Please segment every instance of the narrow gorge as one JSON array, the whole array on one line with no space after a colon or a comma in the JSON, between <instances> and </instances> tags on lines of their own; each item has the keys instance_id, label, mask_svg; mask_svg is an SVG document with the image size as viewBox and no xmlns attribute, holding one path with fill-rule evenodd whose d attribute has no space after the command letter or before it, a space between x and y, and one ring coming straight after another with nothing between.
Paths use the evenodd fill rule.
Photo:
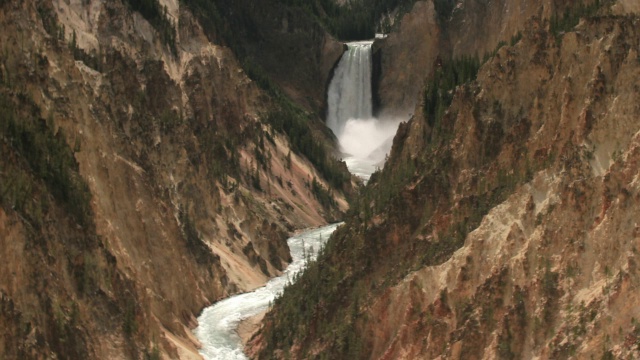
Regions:
<instances>
[{"instance_id":1,"label":"narrow gorge","mask_svg":"<svg viewBox=\"0 0 640 360\"><path fill-rule=\"evenodd\" d=\"M242 321L265 312L286 286L296 279L304 269L306 263L314 260L326 241L335 230L338 224L334 224L316 229L306 231L289 239L288 244L293 260L283 274L270 280L266 285L252 292L236 295L218 302L212 306L204 310L198 318L199 325L194 331L202 346L200 353L205 359L232 360L247 359L243 351L242 339L237 334L239 325Z\"/></svg>"},{"instance_id":2,"label":"narrow gorge","mask_svg":"<svg viewBox=\"0 0 640 360\"><path fill-rule=\"evenodd\" d=\"M640 7L636 0L350 0L23 0L0 0L0 359L640 359L640 275L637 263L640 244Z\"/></svg>"},{"instance_id":3,"label":"narrow gorge","mask_svg":"<svg viewBox=\"0 0 640 360\"><path fill-rule=\"evenodd\" d=\"M383 166L398 124L391 122L384 123L373 116L371 79L372 75L371 41L346 43L347 49L338 63L328 89L328 113L326 123L336 136L340 150L351 173L366 181L373 172ZM288 244L293 260L281 276L272 279L264 286L252 292L233 296L218 302L205 310L198 318L199 325L194 332L202 345L201 354L207 359L246 359L242 342L238 334L241 323L268 310L271 303L281 294L284 287L292 283L299 275L308 261L314 261L318 252L322 250L324 243L335 230L338 225L330 225L317 229L306 231L289 239Z\"/></svg>"},{"instance_id":4,"label":"narrow gorge","mask_svg":"<svg viewBox=\"0 0 640 360\"><path fill-rule=\"evenodd\" d=\"M417 99L413 118L400 126L385 168L374 174L317 261L323 273L306 273L282 295L264 321L264 327L250 344L252 358L357 359L535 359L612 358L633 359L639 357L637 287L640 280L636 264L639 241L635 216L640 208L637 200L636 139L640 130L638 22L637 10L627 2L594 2L580 5L548 1L531 13L530 3L501 1L492 9L472 1L463 1L442 14L439 2L417 4L404 18L397 33L390 34L377 48L381 73L378 89L382 104L403 97L384 88L401 79L411 84L402 67L429 73ZM436 35L439 47L432 55L419 39ZM433 59L427 63L411 58L412 52ZM425 28L441 31L424 35ZM323 286L317 291L310 291L319 282ZM482 28L499 30L470 32Z\"/></svg>"}]
</instances>

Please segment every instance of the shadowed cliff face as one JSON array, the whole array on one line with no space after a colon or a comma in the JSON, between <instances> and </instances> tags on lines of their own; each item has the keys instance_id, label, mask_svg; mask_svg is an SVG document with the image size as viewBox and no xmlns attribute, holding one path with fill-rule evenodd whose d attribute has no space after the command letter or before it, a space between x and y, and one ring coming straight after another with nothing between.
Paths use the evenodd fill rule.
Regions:
<instances>
[{"instance_id":1,"label":"shadowed cliff face","mask_svg":"<svg viewBox=\"0 0 640 360\"><path fill-rule=\"evenodd\" d=\"M318 266L323 272L304 275L266 318L265 327L252 345L256 357L333 358L391 359L572 358L634 358L638 356L638 294L636 286L640 279L635 260L639 244L635 215L640 209L637 194L637 136L640 129L638 80L640 73L638 15L600 16L581 21L574 30L556 38L544 20L528 20L516 45L502 47L479 71L476 82L455 88L451 105L438 122L425 118L419 105L413 118L399 129L389 161L382 172L374 175L344 226L330 240ZM296 309L288 299L319 283L324 284L309 297L304 310Z\"/></svg>"},{"instance_id":2,"label":"shadowed cliff face","mask_svg":"<svg viewBox=\"0 0 640 360\"><path fill-rule=\"evenodd\" d=\"M293 149L286 134L273 129L264 117L272 111L274 101L245 75L231 49L209 42L195 17L177 1L159 1L166 9L158 13L132 12L133 1L0 1L0 102L2 106L0 179L0 239L3 263L0 270L0 358L40 358L55 354L59 358L139 358L163 354L171 358L196 356L195 343L188 328L195 326L195 316L204 306L224 296L261 285L269 277L280 272L290 260L285 238L295 229L323 224L338 217L347 207L341 190L334 190L310 162ZM330 63L321 42L313 42L314 61ZM309 184L313 178L327 192L321 204ZM316 36L329 38L318 30Z\"/></svg>"},{"instance_id":3,"label":"shadowed cliff face","mask_svg":"<svg viewBox=\"0 0 640 360\"><path fill-rule=\"evenodd\" d=\"M412 11L403 16L397 31L393 32L385 39L374 42L374 95L377 111L382 116L388 115L409 118L415 106L416 97L423 85L424 79L432 69L432 64L443 50L442 32L437 22L437 15L432 1L417 1L414 6Z\"/></svg>"},{"instance_id":4,"label":"shadowed cliff face","mask_svg":"<svg viewBox=\"0 0 640 360\"><path fill-rule=\"evenodd\" d=\"M262 1L256 6L256 2L250 2L255 9L252 14L252 20L257 28L268 29L260 32L257 41L250 40L243 42L247 56L263 67L272 80L281 86L287 95L313 112L321 113L326 106L326 93L329 82L330 73L344 51L343 44L332 38L320 25L301 9L295 8L285 8L274 1Z\"/></svg>"},{"instance_id":5,"label":"shadowed cliff face","mask_svg":"<svg viewBox=\"0 0 640 360\"><path fill-rule=\"evenodd\" d=\"M225 43L235 51L251 77L278 85L290 98L307 110L320 114L326 106L325 95L330 73L344 51L343 44L331 37L314 17L300 5L285 5L286 1L277 0L255 1L242 0L230 2L212 1L225 25L217 31L223 33L208 32L209 37L218 38L220 43ZM188 0L187 3L198 3L198 0Z\"/></svg>"}]
</instances>

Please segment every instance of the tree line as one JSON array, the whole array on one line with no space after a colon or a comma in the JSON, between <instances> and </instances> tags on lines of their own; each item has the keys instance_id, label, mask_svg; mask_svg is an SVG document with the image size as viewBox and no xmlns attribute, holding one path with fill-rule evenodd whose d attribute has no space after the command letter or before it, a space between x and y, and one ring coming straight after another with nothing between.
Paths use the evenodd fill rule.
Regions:
<instances>
[{"instance_id":1,"label":"tree line","mask_svg":"<svg viewBox=\"0 0 640 360\"><path fill-rule=\"evenodd\" d=\"M42 223L43 209L30 206L33 189L38 188L38 182L42 181L55 200L62 205L71 216L82 226L93 226L92 211L90 206L91 194L87 185L78 173L79 167L73 154L81 148L78 142L73 150L68 146L62 129L53 130L52 119L46 120L40 117L39 109L27 95L19 94L17 100L3 93L0 93L0 138L3 142L3 147L16 157L13 161L23 164L27 170L23 175L21 170L5 168L6 163L0 163L0 173L9 177L0 176L0 204L8 208L13 208L35 224Z\"/></svg>"}]
</instances>

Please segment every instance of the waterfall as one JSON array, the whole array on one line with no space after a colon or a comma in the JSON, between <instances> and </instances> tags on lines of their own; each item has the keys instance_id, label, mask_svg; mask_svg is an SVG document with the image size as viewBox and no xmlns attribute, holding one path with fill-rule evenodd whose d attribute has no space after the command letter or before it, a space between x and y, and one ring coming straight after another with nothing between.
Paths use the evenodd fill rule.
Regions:
<instances>
[{"instance_id":1,"label":"waterfall","mask_svg":"<svg viewBox=\"0 0 640 360\"><path fill-rule=\"evenodd\" d=\"M327 125L333 130L336 135L341 134L348 119L367 119L372 117L371 78L371 48L372 42L347 43L348 49L341 59L335 71L334 76L329 86L328 99L328 106Z\"/></svg>"},{"instance_id":2,"label":"waterfall","mask_svg":"<svg viewBox=\"0 0 640 360\"><path fill-rule=\"evenodd\" d=\"M327 97L328 102L327 125L334 133L338 139L345 161L351 172L360 177L366 181L375 170L383 165L385 157L391 148L392 140L400 121L392 120L382 121L373 117L372 112L371 70L372 66L371 52L372 41L347 43L348 48L339 62L329 86Z\"/></svg>"}]
</instances>

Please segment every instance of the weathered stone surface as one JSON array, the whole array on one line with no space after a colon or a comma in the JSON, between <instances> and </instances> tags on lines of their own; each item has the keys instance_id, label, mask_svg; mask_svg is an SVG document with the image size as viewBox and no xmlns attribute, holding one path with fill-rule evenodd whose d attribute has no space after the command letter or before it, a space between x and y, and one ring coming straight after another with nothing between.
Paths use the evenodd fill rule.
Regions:
<instances>
[{"instance_id":1,"label":"weathered stone surface","mask_svg":"<svg viewBox=\"0 0 640 360\"><path fill-rule=\"evenodd\" d=\"M436 126L430 126L419 105L411 121L400 126L390 158L382 172L371 179L366 197L329 244L323 267L326 273L317 307L307 310L314 322L305 323L305 333L293 335L278 327L279 319L291 319L296 310L279 308L265 317L265 328L253 339L251 351L259 358L278 357L265 345L273 334L294 342L288 350L297 358L346 357L374 359L479 359L638 358L639 276L635 259L640 245L636 217L640 211L638 174L640 121L639 93L640 65L640 35L637 16L614 16L604 15L585 20L558 41L539 17L530 18L522 29L522 39L513 46L505 45L480 70L475 82L456 88L452 104ZM300 284L310 284L303 275Z\"/></svg>"},{"instance_id":2,"label":"weathered stone surface","mask_svg":"<svg viewBox=\"0 0 640 360\"><path fill-rule=\"evenodd\" d=\"M68 143L78 164L78 173L91 192L91 227L79 228L42 186L31 187L34 207L25 210L44 219L45 227L34 229L34 220L7 204L3 189L0 217L0 358L144 358L157 352L167 358L197 358L197 342L189 332L203 307L232 293L253 289L284 269L290 260L286 239L294 229L320 225L336 215L320 206L307 185L312 177L329 187L309 162L292 150L287 138L261 119L269 108L271 99L245 74L231 49L210 42L189 10L176 0L161 0L177 32L175 51L162 42L154 27L122 1L43 1L3 1L0 5L0 89L2 96L19 105L19 117L30 111L23 105L31 102L44 123ZM320 41L304 49L313 53L317 79L327 79L332 60L340 56L341 46L316 27L314 34ZM19 151L2 140L2 171L16 169L32 174ZM318 108L324 96L303 91L301 97L313 96L312 104ZM344 197L337 191L338 208L347 209Z\"/></svg>"}]
</instances>

